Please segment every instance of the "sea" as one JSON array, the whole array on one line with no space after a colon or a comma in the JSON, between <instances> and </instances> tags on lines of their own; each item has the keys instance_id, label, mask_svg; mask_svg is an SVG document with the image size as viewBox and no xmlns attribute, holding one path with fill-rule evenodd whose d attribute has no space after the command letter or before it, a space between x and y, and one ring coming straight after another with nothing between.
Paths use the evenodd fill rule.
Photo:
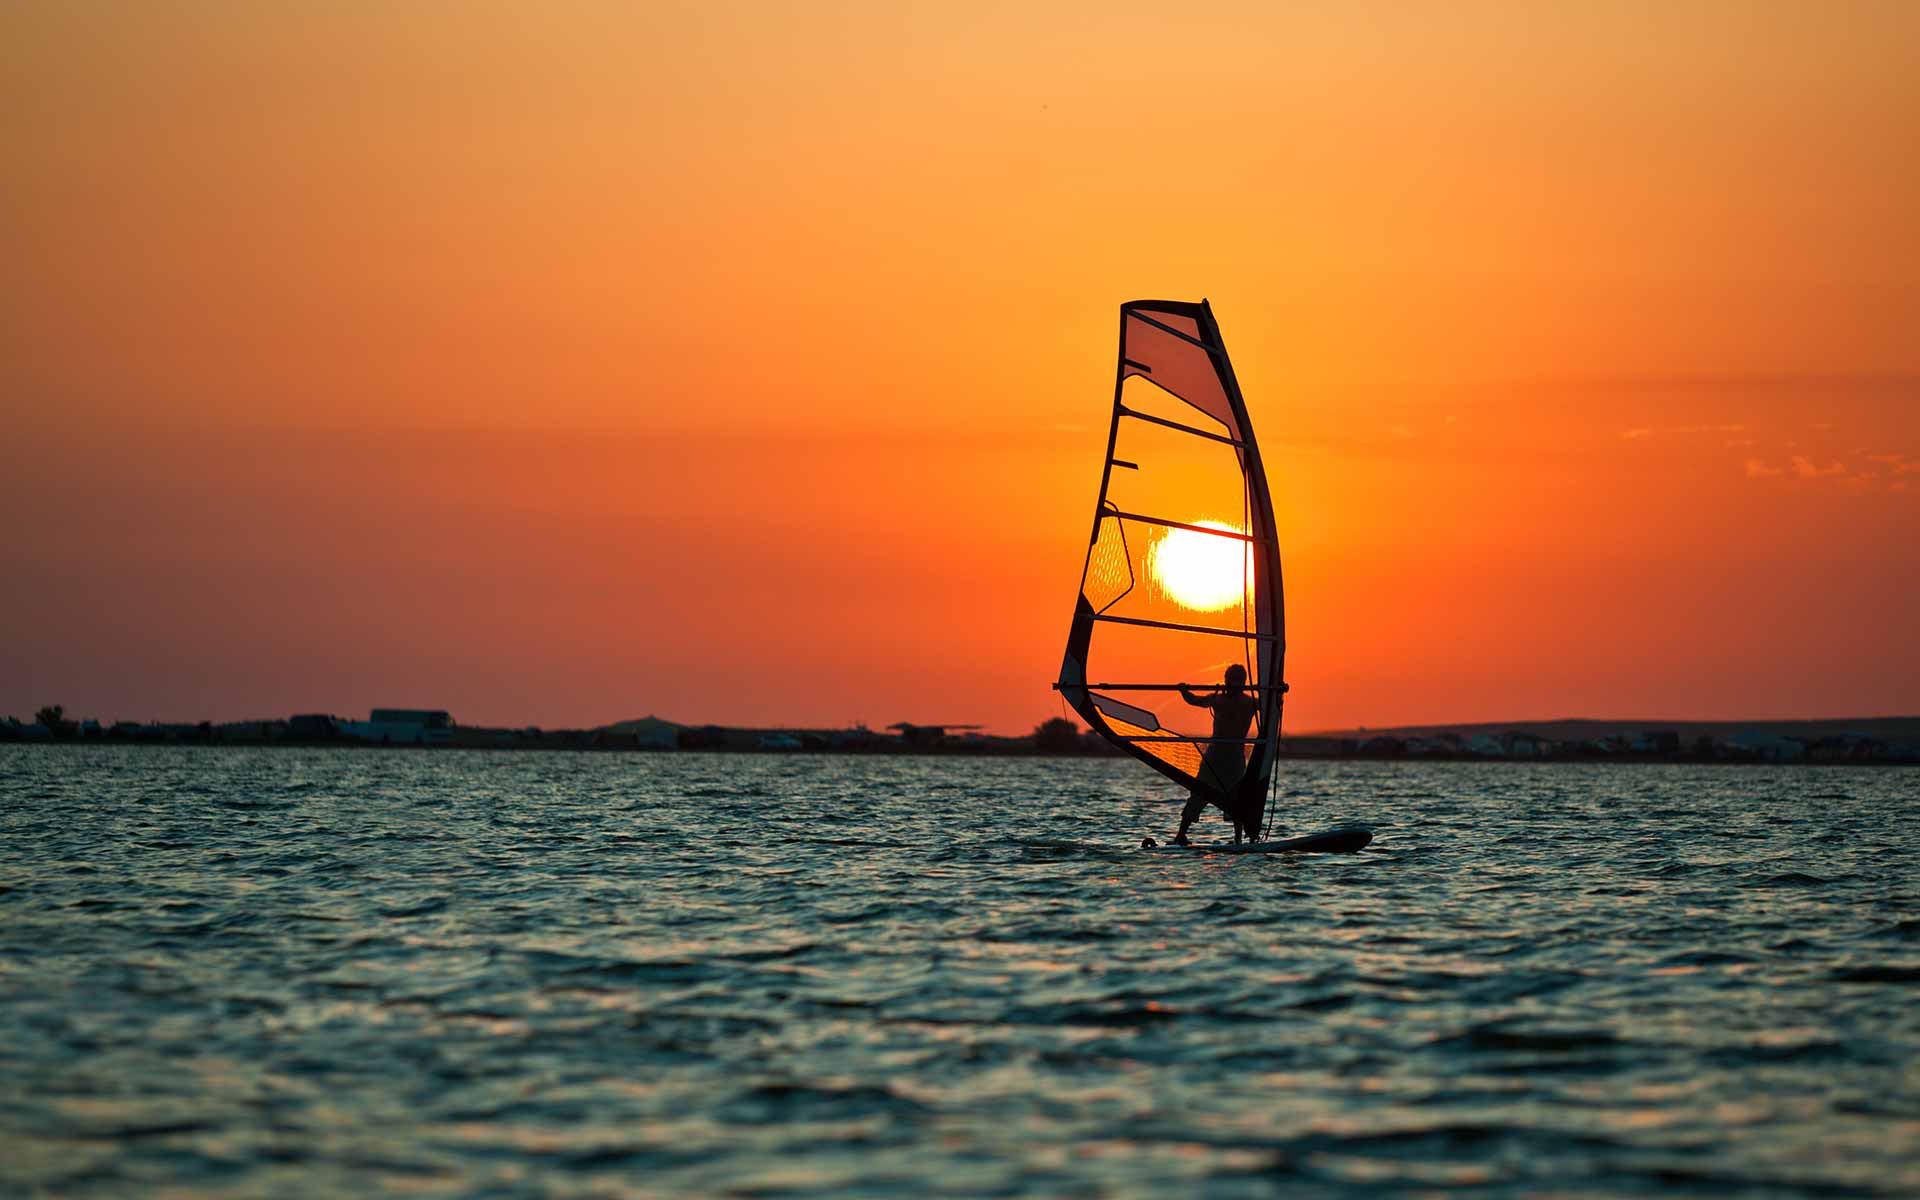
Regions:
<instances>
[{"instance_id":1,"label":"sea","mask_svg":"<svg viewBox=\"0 0 1920 1200\"><path fill-rule=\"evenodd\" d=\"M1377 839L1358 855L1215 856L1142 853L1139 839L1173 832L1181 797L1128 760L0 746L0 1195L64 1197L1801 1196L1920 1196L1920 769L1564 764L1286 763L1275 801L1285 833L1366 823Z\"/></svg>"}]
</instances>

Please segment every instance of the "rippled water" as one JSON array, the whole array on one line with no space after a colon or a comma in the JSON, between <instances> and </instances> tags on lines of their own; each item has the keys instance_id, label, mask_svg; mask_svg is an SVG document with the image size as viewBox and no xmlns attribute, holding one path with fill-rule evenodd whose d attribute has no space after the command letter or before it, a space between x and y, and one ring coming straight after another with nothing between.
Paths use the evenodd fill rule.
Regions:
<instances>
[{"instance_id":1,"label":"rippled water","mask_svg":"<svg viewBox=\"0 0 1920 1200\"><path fill-rule=\"evenodd\" d=\"M0 760L0 1192L98 1197L172 1188L181 1194L928 1195L1710 1194L1920 1195L1920 913L1916 913L1917 770L1289 763L1281 818L1292 833L1353 821L1377 827L1375 846L1359 856L1160 857L1128 849L1178 816L1140 769L1119 761L14 748Z\"/></svg>"}]
</instances>

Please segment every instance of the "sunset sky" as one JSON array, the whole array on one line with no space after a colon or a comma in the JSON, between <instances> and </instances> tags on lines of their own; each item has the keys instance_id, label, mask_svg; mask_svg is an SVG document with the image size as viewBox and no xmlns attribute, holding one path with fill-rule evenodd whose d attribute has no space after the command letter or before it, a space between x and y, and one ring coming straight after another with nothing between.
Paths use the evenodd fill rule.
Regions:
<instances>
[{"instance_id":1,"label":"sunset sky","mask_svg":"<svg viewBox=\"0 0 1920 1200\"><path fill-rule=\"evenodd\" d=\"M1920 714L1920 3L1527 5L370 3L19 3L0 9L0 406L0 715L52 703L104 719L234 719L397 705L449 708L463 723L590 724L643 715L755 725L968 721L1015 733L1063 710L1051 691L1080 574L1105 438L1121 300L1211 298L1266 453L1288 582L1290 729L1573 716L1711 718Z\"/></svg>"}]
</instances>

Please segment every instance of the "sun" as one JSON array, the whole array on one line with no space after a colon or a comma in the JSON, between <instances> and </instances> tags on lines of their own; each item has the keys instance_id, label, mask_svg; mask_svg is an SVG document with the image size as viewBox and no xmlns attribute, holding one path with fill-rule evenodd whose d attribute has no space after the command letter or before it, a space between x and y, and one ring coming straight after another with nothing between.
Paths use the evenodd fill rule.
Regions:
<instances>
[{"instance_id":1,"label":"sun","mask_svg":"<svg viewBox=\"0 0 1920 1200\"><path fill-rule=\"evenodd\" d=\"M1150 551L1150 572L1161 589L1177 603L1186 608L1203 611L1216 611L1239 605L1252 578L1248 542L1189 529L1168 528ZM1196 522L1199 527L1235 534L1242 532L1232 525L1211 521Z\"/></svg>"}]
</instances>

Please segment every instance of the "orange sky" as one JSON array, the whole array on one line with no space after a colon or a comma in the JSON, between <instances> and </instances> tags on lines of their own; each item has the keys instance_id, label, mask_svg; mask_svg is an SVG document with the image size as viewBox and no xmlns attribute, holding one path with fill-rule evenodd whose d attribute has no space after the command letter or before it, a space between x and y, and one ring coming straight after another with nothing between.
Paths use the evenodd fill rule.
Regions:
<instances>
[{"instance_id":1,"label":"orange sky","mask_svg":"<svg viewBox=\"0 0 1920 1200\"><path fill-rule=\"evenodd\" d=\"M447 706L463 721L562 724L640 716L775 723L966 719L1017 732L1047 716L1099 473L1121 299L1212 297L1268 458L1289 583L1291 728L1572 715L1731 717L1920 712L1920 344L1920 6L1906 3L1523 6L965 5L203 3L11 5L1 15L0 505L0 713L56 702L105 718L230 718L389 704Z\"/></svg>"}]
</instances>

